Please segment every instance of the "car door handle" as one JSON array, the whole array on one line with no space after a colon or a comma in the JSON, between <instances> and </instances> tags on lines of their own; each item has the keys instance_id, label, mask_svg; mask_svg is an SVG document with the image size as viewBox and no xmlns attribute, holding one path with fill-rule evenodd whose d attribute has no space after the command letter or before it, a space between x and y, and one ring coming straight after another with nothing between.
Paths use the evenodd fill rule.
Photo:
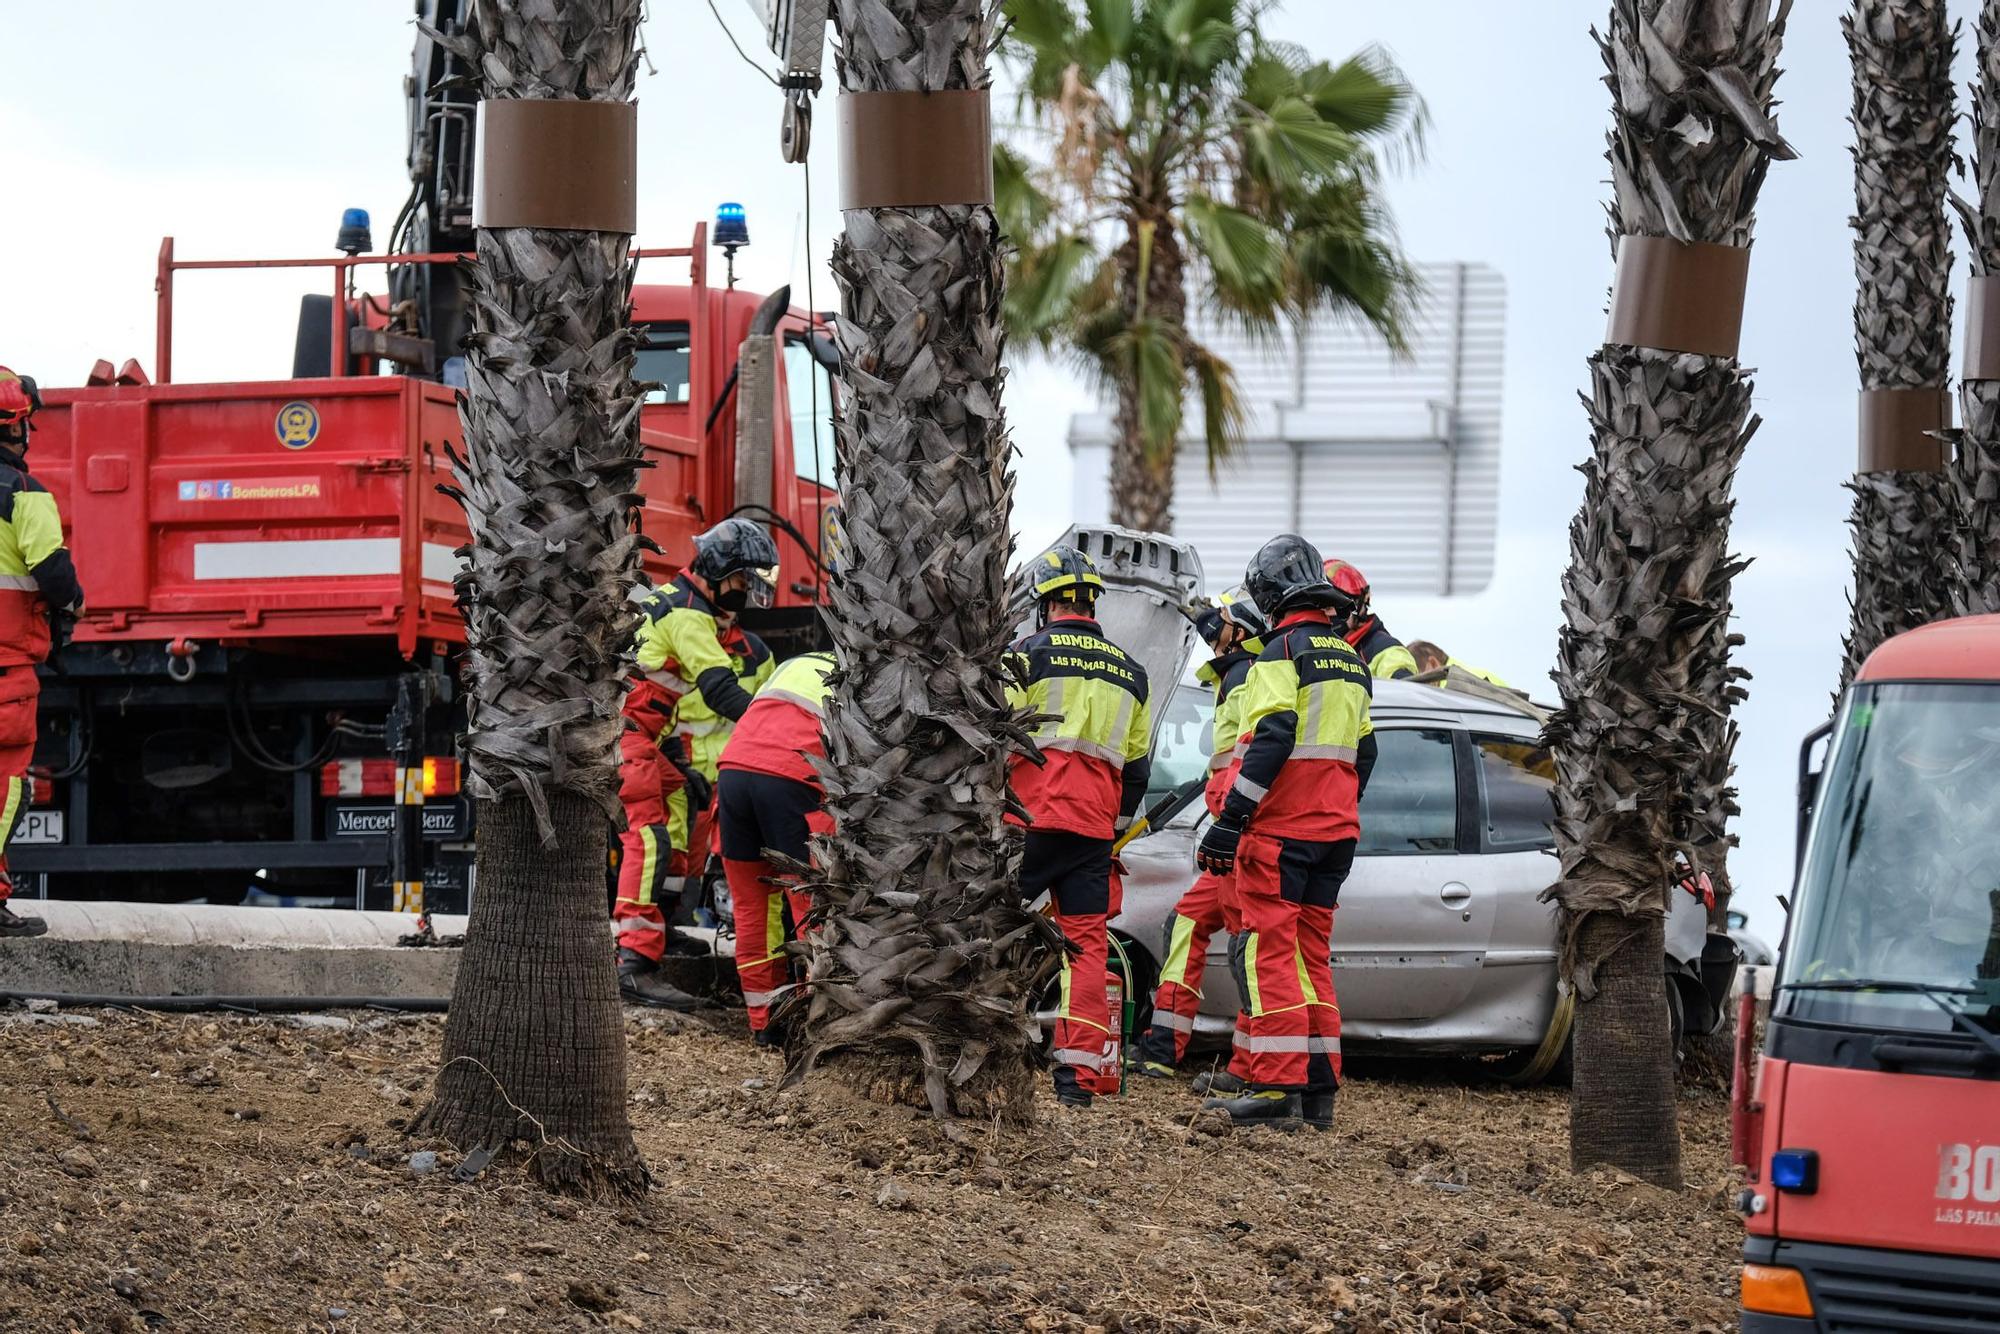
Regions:
<instances>
[{"instance_id":1,"label":"car door handle","mask_svg":"<svg viewBox=\"0 0 2000 1334\"><path fill-rule=\"evenodd\" d=\"M1472 890L1463 883L1449 882L1441 887L1440 896L1442 903L1449 908L1458 909L1469 905L1472 899Z\"/></svg>"}]
</instances>

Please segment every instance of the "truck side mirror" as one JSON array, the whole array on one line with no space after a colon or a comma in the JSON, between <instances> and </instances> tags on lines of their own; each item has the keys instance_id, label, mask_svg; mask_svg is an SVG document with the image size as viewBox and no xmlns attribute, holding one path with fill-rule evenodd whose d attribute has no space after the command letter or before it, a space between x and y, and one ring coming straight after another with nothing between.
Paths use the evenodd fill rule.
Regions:
<instances>
[{"instance_id":1,"label":"truck side mirror","mask_svg":"<svg viewBox=\"0 0 2000 1334\"><path fill-rule=\"evenodd\" d=\"M1816 745L1831 736L1835 723L1831 719L1806 735L1800 746L1797 791L1797 813L1795 859L1795 878L1802 867L1803 857L1811 816L1816 806L1824 767L1814 767L1812 753Z\"/></svg>"}]
</instances>

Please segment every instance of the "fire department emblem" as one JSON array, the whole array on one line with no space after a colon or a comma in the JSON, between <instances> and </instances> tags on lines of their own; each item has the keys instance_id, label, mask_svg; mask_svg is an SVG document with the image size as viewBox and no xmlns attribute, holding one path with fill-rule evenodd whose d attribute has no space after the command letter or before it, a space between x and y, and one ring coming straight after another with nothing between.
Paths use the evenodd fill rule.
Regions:
<instances>
[{"instance_id":1,"label":"fire department emblem","mask_svg":"<svg viewBox=\"0 0 2000 1334\"><path fill-rule=\"evenodd\" d=\"M292 449L304 449L313 443L320 429L320 420L316 409L310 404L300 401L286 403L279 411L275 427L278 438L285 447Z\"/></svg>"}]
</instances>

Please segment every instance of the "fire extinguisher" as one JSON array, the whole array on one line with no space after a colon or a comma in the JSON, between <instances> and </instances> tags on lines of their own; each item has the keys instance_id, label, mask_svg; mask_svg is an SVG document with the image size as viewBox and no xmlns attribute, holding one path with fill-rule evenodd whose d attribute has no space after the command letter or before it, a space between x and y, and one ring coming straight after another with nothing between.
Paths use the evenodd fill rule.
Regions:
<instances>
[{"instance_id":1,"label":"fire extinguisher","mask_svg":"<svg viewBox=\"0 0 2000 1334\"><path fill-rule=\"evenodd\" d=\"M1132 978L1130 960L1116 935L1107 935L1109 950L1107 974L1107 1011L1113 1022L1105 1040L1097 1092L1108 1095L1121 1094L1126 1038L1132 1027L1135 1006L1132 996Z\"/></svg>"}]
</instances>

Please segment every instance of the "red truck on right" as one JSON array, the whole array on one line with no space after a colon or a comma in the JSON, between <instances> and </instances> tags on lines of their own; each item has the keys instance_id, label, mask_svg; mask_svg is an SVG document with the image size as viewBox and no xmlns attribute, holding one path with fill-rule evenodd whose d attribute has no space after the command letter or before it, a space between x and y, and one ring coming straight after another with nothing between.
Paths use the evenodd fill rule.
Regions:
<instances>
[{"instance_id":1,"label":"red truck on right","mask_svg":"<svg viewBox=\"0 0 2000 1334\"><path fill-rule=\"evenodd\" d=\"M1803 1334L1807 1331L2000 1331L2000 615L1941 621L1888 640L1869 657L1828 723L1808 737L1800 751L1800 859L1762 1052L1753 1065L1750 1004L1739 1022L1733 1146L1746 1175L1742 1329L1747 1334ZM1822 767L1810 762L1822 741L1828 741Z\"/></svg>"}]
</instances>

